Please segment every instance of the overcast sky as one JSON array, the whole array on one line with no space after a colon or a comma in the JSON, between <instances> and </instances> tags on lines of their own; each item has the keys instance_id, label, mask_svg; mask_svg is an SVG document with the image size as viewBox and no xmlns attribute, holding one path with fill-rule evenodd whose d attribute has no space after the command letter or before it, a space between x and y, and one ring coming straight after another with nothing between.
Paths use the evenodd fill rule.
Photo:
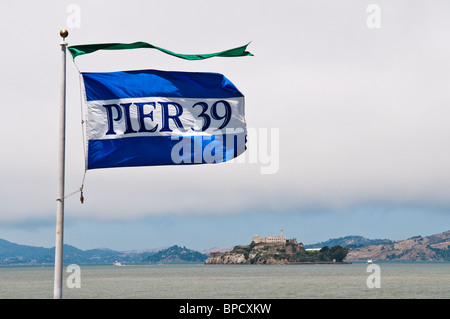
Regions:
<instances>
[{"instance_id":1,"label":"overcast sky","mask_svg":"<svg viewBox=\"0 0 450 319\"><path fill-rule=\"evenodd\" d=\"M66 200L65 242L83 249L106 247L114 249L139 249L179 244L195 249L230 246L248 243L253 235L277 235L283 226L285 235L310 243L353 234L374 238L402 239L416 235L428 235L450 229L450 51L448 1L201 1L10 1L0 13L0 26L3 46L0 51L2 106L0 133L1 154L0 237L15 242L49 247L54 245L56 206L60 69L59 29L69 28L68 45L94 43L143 41L180 53L210 53L236 47L251 42L248 48L254 57L217 58L201 61L185 61L148 49L100 52L76 58L80 71L109 71L139 69L218 72L230 79L245 96L247 125L255 134L248 146L256 160L244 158L244 163L226 163L211 165L149 167L90 170L86 173L85 202L82 206L76 194ZM69 55L67 61L67 121L66 194L75 191L80 187L84 169L84 159L81 120L80 86L77 68ZM271 166L273 175L261 173Z\"/></svg>"}]
</instances>

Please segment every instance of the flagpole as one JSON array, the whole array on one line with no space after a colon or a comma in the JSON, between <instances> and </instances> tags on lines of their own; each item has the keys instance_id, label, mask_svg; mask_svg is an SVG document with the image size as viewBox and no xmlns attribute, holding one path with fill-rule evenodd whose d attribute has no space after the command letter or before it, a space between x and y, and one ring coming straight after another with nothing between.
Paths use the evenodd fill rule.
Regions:
<instances>
[{"instance_id":1,"label":"flagpole","mask_svg":"<svg viewBox=\"0 0 450 319\"><path fill-rule=\"evenodd\" d=\"M59 32L62 39L60 43L61 48L62 68L60 94L59 145L59 154L58 159L59 163L58 176L57 205L56 228L55 253L54 285L54 299L62 299L63 257L63 243L64 221L65 171L65 139L66 95L66 52L67 44L64 39L68 36L68 30L63 29Z\"/></svg>"}]
</instances>

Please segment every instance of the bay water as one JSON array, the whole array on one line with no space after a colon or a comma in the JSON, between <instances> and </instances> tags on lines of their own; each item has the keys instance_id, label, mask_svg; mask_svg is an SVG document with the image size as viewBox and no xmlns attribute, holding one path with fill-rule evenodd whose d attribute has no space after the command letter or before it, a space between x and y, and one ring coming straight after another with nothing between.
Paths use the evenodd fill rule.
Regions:
<instances>
[{"instance_id":1,"label":"bay water","mask_svg":"<svg viewBox=\"0 0 450 319\"><path fill-rule=\"evenodd\" d=\"M91 265L80 265L77 279L80 285L78 289L73 287L75 272L70 268L64 267L63 299L223 299L275 299L318 298L337 299L356 298L371 299L450 298L450 262L395 262L383 263L375 263L378 267L378 287L374 287L371 277L376 273L365 263L309 265L214 265L192 264L103 266ZM0 299L53 299L53 266L43 267L0 267Z\"/></svg>"}]
</instances>

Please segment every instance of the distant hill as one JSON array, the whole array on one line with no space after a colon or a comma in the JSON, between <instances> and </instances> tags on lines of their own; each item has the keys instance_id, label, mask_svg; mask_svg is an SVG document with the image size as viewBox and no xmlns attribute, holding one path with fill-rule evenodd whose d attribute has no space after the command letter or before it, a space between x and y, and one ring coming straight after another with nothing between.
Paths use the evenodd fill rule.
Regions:
<instances>
[{"instance_id":1,"label":"distant hill","mask_svg":"<svg viewBox=\"0 0 450 319\"><path fill-rule=\"evenodd\" d=\"M29 246L12 243L3 239L0 239L0 264L26 264L35 263L44 264L49 263L54 261L54 250L48 248Z\"/></svg>"},{"instance_id":2,"label":"distant hill","mask_svg":"<svg viewBox=\"0 0 450 319\"><path fill-rule=\"evenodd\" d=\"M368 239L361 236L349 236L331 239L327 241L314 244L303 245L306 248L320 248L326 246L330 247L337 245L348 248L349 250L345 261L365 261L369 259L380 261L450 261L450 231L445 232L425 237L419 236L415 236L411 238L403 240L395 241L387 239Z\"/></svg>"},{"instance_id":3,"label":"distant hill","mask_svg":"<svg viewBox=\"0 0 450 319\"><path fill-rule=\"evenodd\" d=\"M370 259L374 261L450 261L450 230L442 233L424 237L420 236L415 236L405 240L393 241L389 243L376 244L355 248L350 250L346 258L349 261L364 261Z\"/></svg>"},{"instance_id":4,"label":"distant hill","mask_svg":"<svg viewBox=\"0 0 450 319\"><path fill-rule=\"evenodd\" d=\"M331 247L337 245L351 249L368 246L370 245L389 244L393 243L393 241L388 239L369 239L362 236L358 236L352 235L354 236L349 236L331 239L327 241L314 244L303 245L305 249L312 248L320 248L326 246Z\"/></svg>"},{"instance_id":5,"label":"distant hill","mask_svg":"<svg viewBox=\"0 0 450 319\"><path fill-rule=\"evenodd\" d=\"M175 245L164 250L158 252L149 256L143 260L144 262L159 263L203 263L208 257L208 256L199 252Z\"/></svg>"},{"instance_id":6,"label":"distant hill","mask_svg":"<svg viewBox=\"0 0 450 319\"><path fill-rule=\"evenodd\" d=\"M0 265L37 265L54 264L55 248L48 248L23 245L12 243L3 239L0 239ZM65 244L63 248L63 263L90 264L111 264L118 258L123 255L123 253L108 249L103 249L81 250L73 246Z\"/></svg>"},{"instance_id":7,"label":"distant hill","mask_svg":"<svg viewBox=\"0 0 450 319\"><path fill-rule=\"evenodd\" d=\"M368 259L383 261L450 261L450 230L442 233L424 237L418 236L403 240L395 241L387 239L368 239L361 236L349 236L338 238L315 244L303 245L305 249L339 246L348 248L347 261L364 261ZM148 250L121 252L105 248L101 249L81 250L73 246L65 244L63 252L63 264L113 264L116 260L123 264L178 263L203 263L209 257L209 253L202 253L175 245L171 247ZM43 265L54 264L55 248L48 248L16 244L0 238L0 265ZM229 251L225 249L221 252Z\"/></svg>"},{"instance_id":8,"label":"distant hill","mask_svg":"<svg viewBox=\"0 0 450 319\"><path fill-rule=\"evenodd\" d=\"M63 250L63 263L66 264L112 264L116 261L126 264L166 263L203 263L208 256L184 247L182 248L176 245L156 252L151 250L124 252L107 249L103 249L81 250L73 246L65 244ZM55 249L16 244L0 238L0 265L41 265L54 264Z\"/></svg>"}]
</instances>

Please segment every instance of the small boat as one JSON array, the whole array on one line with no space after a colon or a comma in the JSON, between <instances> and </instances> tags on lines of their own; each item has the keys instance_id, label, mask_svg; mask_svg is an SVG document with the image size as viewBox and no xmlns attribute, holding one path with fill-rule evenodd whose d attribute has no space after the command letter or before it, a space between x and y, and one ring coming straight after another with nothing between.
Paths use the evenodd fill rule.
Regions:
<instances>
[{"instance_id":1,"label":"small boat","mask_svg":"<svg viewBox=\"0 0 450 319\"><path fill-rule=\"evenodd\" d=\"M119 261L115 261L114 264L114 266L122 266L122 265Z\"/></svg>"}]
</instances>

